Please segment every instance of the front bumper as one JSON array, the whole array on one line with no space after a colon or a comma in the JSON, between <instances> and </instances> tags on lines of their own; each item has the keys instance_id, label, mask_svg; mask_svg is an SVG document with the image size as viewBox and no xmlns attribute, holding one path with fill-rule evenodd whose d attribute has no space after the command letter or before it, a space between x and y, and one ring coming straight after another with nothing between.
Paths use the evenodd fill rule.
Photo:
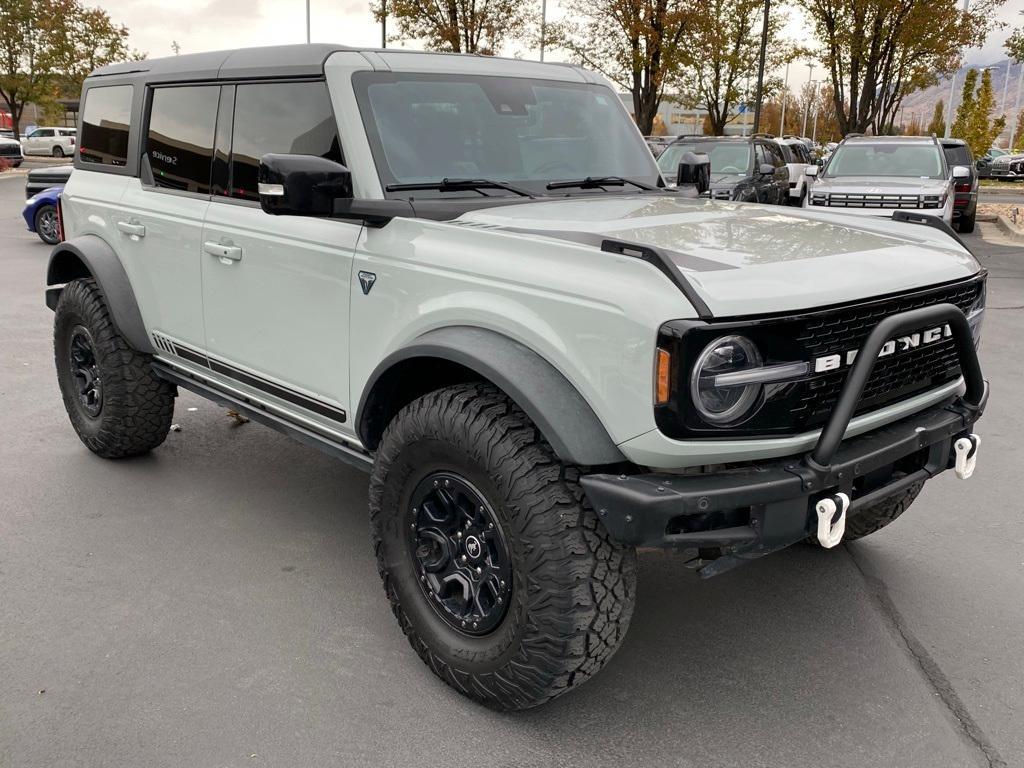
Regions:
<instances>
[{"instance_id":1,"label":"front bumper","mask_svg":"<svg viewBox=\"0 0 1024 768\"><path fill-rule=\"evenodd\" d=\"M660 473L630 475L592 474L581 479L584 490L613 539L629 545L697 550L702 576L711 576L811 536L818 525L813 509L817 500L841 491L851 498L849 515L953 466L953 442L970 431L987 404L988 386L982 377L970 328L961 310L950 304L942 304L893 315L879 322L865 342L815 448L805 456L741 466L714 473L685 475ZM883 344L897 333L932 323L949 323L955 338L967 388L963 395L857 438L841 441Z\"/></svg>"}]
</instances>

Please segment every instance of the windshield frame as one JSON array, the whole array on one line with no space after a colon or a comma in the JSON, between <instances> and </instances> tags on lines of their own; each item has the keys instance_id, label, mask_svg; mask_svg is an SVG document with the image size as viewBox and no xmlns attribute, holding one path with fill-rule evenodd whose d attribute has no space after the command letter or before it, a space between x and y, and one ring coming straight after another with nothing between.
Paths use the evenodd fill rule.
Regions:
<instances>
[{"instance_id":1,"label":"windshield frame","mask_svg":"<svg viewBox=\"0 0 1024 768\"><path fill-rule=\"evenodd\" d=\"M646 175L629 177L664 191L664 181L653 154L615 91L607 86L595 83L514 75L484 75L460 72L378 71L359 71L352 74L352 85L362 125L370 150L377 179L385 199L454 200L464 197L480 198L480 193L471 190L429 191L421 195L405 190L388 190L389 186L405 183L403 179L395 177L388 162L386 150L376 124L376 117L370 99L370 87L374 84L415 81L440 83L451 82L478 82L484 80L515 80L547 88L565 88L573 90L598 92L607 98L630 128L627 141L635 147L638 159L648 166ZM618 185L607 188L574 188L549 190L545 187L548 183L572 180L574 175L556 174L549 178L532 180L496 175L487 176L489 180L507 183L530 191L536 198L604 194L634 194L645 190L631 189L629 185ZM516 197L499 189L490 189L486 191L496 199ZM608 173L592 174L607 177Z\"/></svg>"},{"instance_id":2,"label":"windshield frame","mask_svg":"<svg viewBox=\"0 0 1024 768\"><path fill-rule=\"evenodd\" d=\"M908 143L893 141L878 141L849 144L840 144L830 155L828 161L819 176L824 178L835 179L850 178L854 179L877 178L881 177L892 178L941 181L949 177L949 169L943 148L938 143ZM874 170L859 174L847 173L838 174L831 171L844 150L855 147L869 147L878 145L908 148L926 147L935 151L938 155L940 168L937 175L910 174L880 173Z\"/></svg>"}]
</instances>

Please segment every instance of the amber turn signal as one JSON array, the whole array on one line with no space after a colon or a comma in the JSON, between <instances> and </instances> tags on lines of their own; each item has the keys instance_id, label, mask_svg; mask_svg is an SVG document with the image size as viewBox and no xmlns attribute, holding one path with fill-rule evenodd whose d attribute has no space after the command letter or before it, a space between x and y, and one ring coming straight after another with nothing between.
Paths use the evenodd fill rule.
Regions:
<instances>
[{"instance_id":1,"label":"amber turn signal","mask_svg":"<svg viewBox=\"0 0 1024 768\"><path fill-rule=\"evenodd\" d=\"M656 353L655 404L660 405L669 402L670 396L670 372L671 356L669 352L659 347Z\"/></svg>"}]
</instances>

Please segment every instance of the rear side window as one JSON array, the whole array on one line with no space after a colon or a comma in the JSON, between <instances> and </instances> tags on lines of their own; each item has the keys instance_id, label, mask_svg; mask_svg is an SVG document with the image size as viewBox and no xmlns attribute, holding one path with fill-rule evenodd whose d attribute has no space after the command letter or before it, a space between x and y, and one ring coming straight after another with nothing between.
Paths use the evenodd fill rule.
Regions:
<instances>
[{"instance_id":1,"label":"rear side window","mask_svg":"<svg viewBox=\"0 0 1024 768\"><path fill-rule=\"evenodd\" d=\"M127 161L133 87L129 85L93 87L87 91L82 118L82 133L79 151L81 162L124 167Z\"/></svg>"},{"instance_id":2,"label":"rear side window","mask_svg":"<svg viewBox=\"0 0 1024 768\"><path fill-rule=\"evenodd\" d=\"M972 160L969 149L966 145L953 145L951 146L944 146L943 149L948 166L961 165L972 165Z\"/></svg>"},{"instance_id":3,"label":"rear side window","mask_svg":"<svg viewBox=\"0 0 1024 768\"><path fill-rule=\"evenodd\" d=\"M322 82L240 84L236 88L230 170L230 197L258 201L257 186L258 165L262 155L269 153L283 153L315 155L342 163L341 147L326 85Z\"/></svg>"},{"instance_id":4,"label":"rear side window","mask_svg":"<svg viewBox=\"0 0 1024 768\"><path fill-rule=\"evenodd\" d=\"M209 194L211 165L220 86L157 87L152 93L146 146L155 186L205 194Z\"/></svg>"}]
</instances>

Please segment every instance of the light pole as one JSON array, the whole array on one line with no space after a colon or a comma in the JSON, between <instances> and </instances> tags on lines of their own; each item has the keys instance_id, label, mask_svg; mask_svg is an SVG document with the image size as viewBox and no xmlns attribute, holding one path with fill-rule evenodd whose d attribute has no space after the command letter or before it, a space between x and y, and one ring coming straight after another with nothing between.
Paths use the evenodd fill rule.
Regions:
<instances>
[{"instance_id":1,"label":"light pole","mask_svg":"<svg viewBox=\"0 0 1024 768\"><path fill-rule=\"evenodd\" d=\"M949 139L950 135L953 117L953 103L955 96L955 84L957 72L955 70L951 77L949 107L945 127L944 137ZM969 0L964 0L963 7L963 12L966 13L969 6Z\"/></svg>"},{"instance_id":2,"label":"light pole","mask_svg":"<svg viewBox=\"0 0 1024 768\"><path fill-rule=\"evenodd\" d=\"M790 62L787 61L785 73L784 84L781 100L781 112L779 133L780 137L784 135L784 125L788 92L788 73Z\"/></svg>"},{"instance_id":3,"label":"light pole","mask_svg":"<svg viewBox=\"0 0 1024 768\"><path fill-rule=\"evenodd\" d=\"M386 30L387 8L387 0L381 0L381 47L386 49Z\"/></svg>"},{"instance_id":4,"label":"light pole","mask_svg":"<svg viewBox=\"0 0 1024 768\"><path fill-rule=\"evenodd\" d=\"M814 113L812 133L812 144L816 144L816 137L817 125L820 108L820 100L818 97L818 81L813 81L814 85Z\"/></svg>"},{"instance_id":5,"label":"light pole","mask_svg":"<svg viewBox=\"0 0 1024 768\"><path fill-rule=\"evenodd\" d=\"M769 17L771 0L764 0L764 13L759 55L759 59L755 92L754 133L758 132L760 128L761 105L763 90L764 73L769 25Z\"/></svg>"},{"instance_id":6,"label":"light pole","mask_svg":"<svg viewBox=\"0 0 1024 768\"><path fill-rule=\"evenodd\" d=\"M306 42L308 45L311 41L311 35L310 14L311 16L310 6L311 0L306 0Z\"/></svg>"},{"instance_id":7,"label":"light pole","mask_svg":"<svg viewBox=\"0 0 1024 768\"><path fill-rule=\"evenodd\" d=\"M804 114L801 132L801 138L806 136L807 119L812 104L809 101L804 112ZM809 61L805 64L809 69L809 83L813 82L813 70L815 66L814 61Z\"/></svg>"},{"instance_id":8,"label":"light pole","mask_svg":"<svg viewBox=\"0 0 1024 768\"><path fill-rule=\"evenodd\" d=\"M1005 118L1008 93L1008 86L1012 71L1013 61L1009 57L1007 60L1006 71L1004 75L1004 84L1001 107L1001 113Z\"/></svg>"},{"instance_id":9,"label":"light pole","mask_svg":"<svg viewBox=\"0 0 1024 768\"><path fill-rule=\"evenodd\" d=\"M547 0L542 0L542 13L540 29L540 61L544 62L545 47L546 41L546 10Z\"/></svg>"}]
</instances>

